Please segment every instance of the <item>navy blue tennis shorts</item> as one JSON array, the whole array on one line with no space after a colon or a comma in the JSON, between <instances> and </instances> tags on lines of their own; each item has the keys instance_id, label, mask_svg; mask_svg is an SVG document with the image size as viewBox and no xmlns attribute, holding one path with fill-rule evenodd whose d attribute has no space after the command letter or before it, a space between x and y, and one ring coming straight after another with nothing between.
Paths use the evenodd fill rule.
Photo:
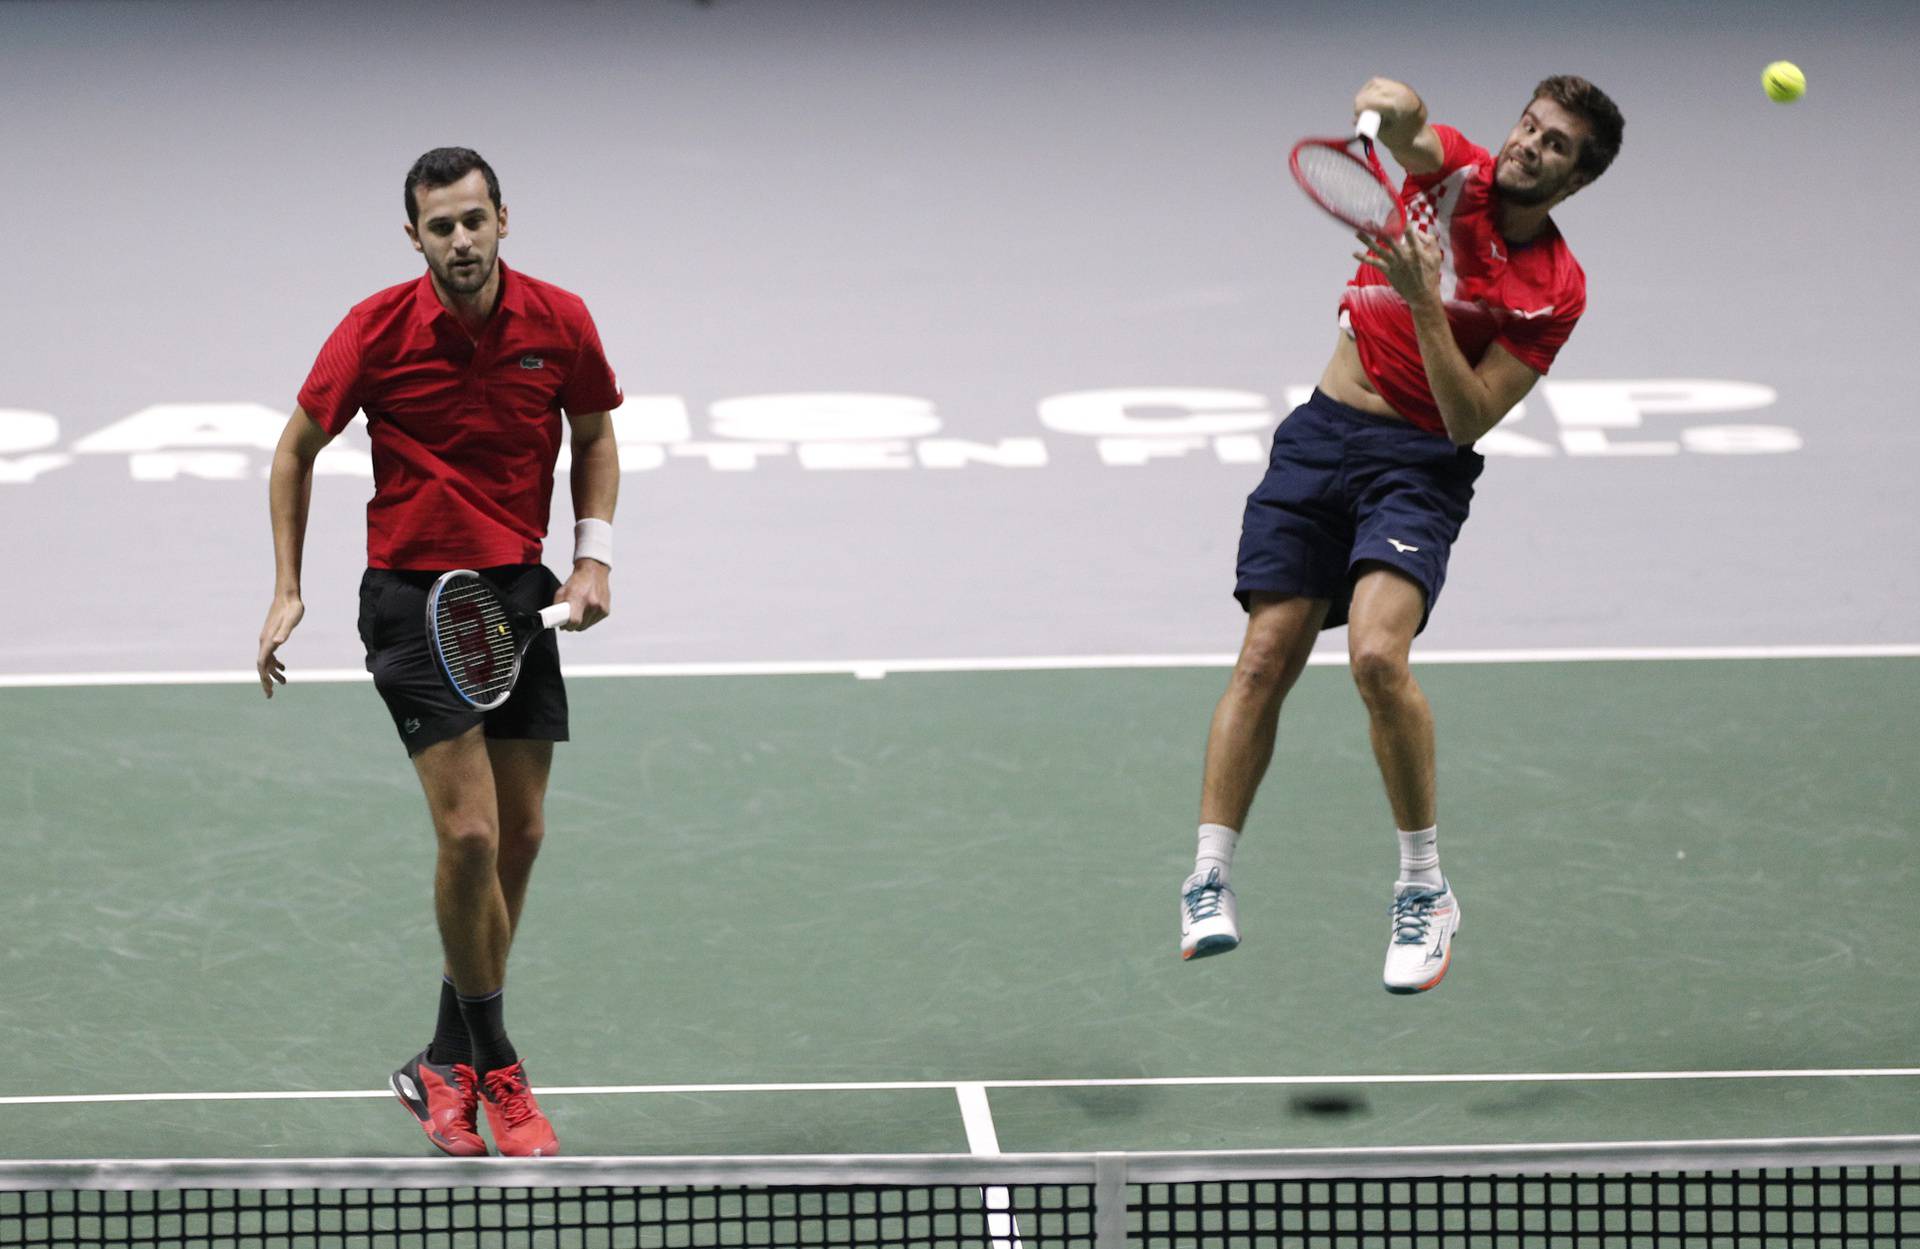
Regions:
<instances>
[{"instance_id":1,"label":"navy blue tennis shorts","mask_svg":"<svg viewBox=\"0 0 1920 1249\"><path fill-rule=\"evenodd\" d=\"M1481 454L1396 418L1371 415L1334 401L1316 389L1309 400L1286 417L1275 432L1268 471L1246 502L1234 594L1245 608L1254 593L1307 596L1331 601L1324 628L1346 624L1356 571L1362 563L1384 563L1420 584L1426 599L1422 630L1443 585L1450 549L1467 517L1475 483L1485 463Z\"/></svg>"},{"instance_id":2,"label":"navy blue tennis shorts","mask_svg":"<svg viewBox=\"0 0 1920 1249\"><path fill-rule=\"evenodd\" d=\"M482 713L453 695L437 665L428 638L425 612L428 594L439 574L431 571L368 569L360 586L359 632L366 650L366 663L409 757L484 723L487 738L567 741L569 735L568 708L555 631L543 630L529 647L511 695L500 707ZM477 570L515 611L532 613L551 603L561 582L544 565L519 565Z\"/></svg>"}]
</instances>

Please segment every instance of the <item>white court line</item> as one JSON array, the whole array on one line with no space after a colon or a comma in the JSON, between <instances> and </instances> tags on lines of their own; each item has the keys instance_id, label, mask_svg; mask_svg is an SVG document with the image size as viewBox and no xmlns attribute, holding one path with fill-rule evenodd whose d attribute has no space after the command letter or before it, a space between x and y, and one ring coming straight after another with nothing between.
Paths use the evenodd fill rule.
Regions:
<instances>
[{"instance_id":1,"label":"white court line","mask_svg":"<svg viewBox=\"0 0 1920 1249\"><path fill-rule=\"evenodd\" d=\"M910 1081L554 1086L539 1086L539 1095L664 1095L787 1092L959 1091L967 1088L990 1089L1256 1086L1344 1086L1675 1081L1708 1080L1789 1080L1920 1076L1920 1067L1761 1070L1314 1075L1024 1079L957 1081ZM368 1090L144 1093L2 1096L0 1105L209 1101L258 1101L380 1098L392 1096L391 1089Z\"/></svg>"},{"instance_id":2,"label":"white court line","mask_svg":"<svg viewBox=\"0 0 1920 1249\"><path fill-rule=\"evenodd\" d=\"M970 1152L983 1156L997 1156L1000 1152L985 1085L971 1082L953 1085L960 1107Z\"/></svg>"},{"instance_id":3,"label":"white court line","mask_svg":"<svg viewBox=\"0 0 1920 1249\"><path fill-rule=\"evenodd\" d=\"M890 674L1208 668L1230 667L1236 657L1230 653L1213 653L741 662L567 664L565 674L570 678L824 675L849 675L870 681ZM1653 647L1415 650L1414 663L1438 665L1474 665L1638 661L1887 658L1920 658L1920 643L1689 647ZM0 688L35 688L112 686L256 684L259 677L252 671L131 671L125 672L0 674ZM370 680L365 669L293 669L288 673L293 684L349 683ZM1348 662L1344 651L1317 651L1309 659L1310 666L1342 666Z\"/></svg>"},{"instance_id":4,"label":"white court line","mask_svg":"<svg viewBox=\"0 0 1920 1249\"><path fill-rule=\"evenodd\" d=\"M999 1157L1000 1152L985 1085L978 1083L962 1083L954 1086L966 1133L969 1151L976 1156ZM982 1189L992 1249L1023 1249L1017 1224L1010 1212L1011 1201L1005 1186L989 1186Z\"/></svg>"}]
</instances>

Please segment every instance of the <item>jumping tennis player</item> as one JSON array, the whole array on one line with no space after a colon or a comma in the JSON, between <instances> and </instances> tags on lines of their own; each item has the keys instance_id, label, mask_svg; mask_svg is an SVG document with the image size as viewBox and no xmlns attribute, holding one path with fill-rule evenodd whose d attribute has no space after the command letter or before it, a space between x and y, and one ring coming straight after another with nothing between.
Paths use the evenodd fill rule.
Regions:
<instances>
[{"instance_id":1,"label":"jumping tennis player","mask_svg":"<svg viewBox=\"0 0 1920 1249\"><path fill-rule=\"evenodd\" d=\"M274 454L269 492L277 582L258 648L257 671L268 698L286 673L276 652L303 617L300 575L314 457L363 410L367 415L376 482L368 510L368 568L361 582L359 624L368 666L423 787L438 843L433 899L445 957L433 1041L390 1078L393 1089L440 1151L461 1157L488 1153L475 1119L481 1102L500 1154L551 1157L559 1148L502 1022L506 962L544 830L543 805L555 742L568 739L568 710L555 637L545 631L528 652L511 697L495 711L477 712L450 693L430 654L425 615L427 592L442 570L477 569L518 612L565 601L570 629L590 628L610 612L611 525L620 477L610 413L623 399L584 302L565 290L511 270L497 256L509 222L494 171L472 150L442 147L420 157L405 178L406 234L427 262L424 276L377 293L351 310L322 348ZM564 413L571 427L575 559L564 585L541 563Z\"/></svg>"},{"instance_id":2,"label":"jumping tennis player","mask_svg":"<svg viewBox=\"0 0 1920 1249\"><path fill-rule=\"evenodd\" d=\"M1380 113L1379 140L1408 174L1399 194L1410 227L1396 240L1363 235L1358 268L1340 303L1340 334L1316 390L1276 431L1269 468L1245 508L1235 591L1249 618L1234 674L1213 716L1206 750L1197 859L1180 892L1182 957L1230 952L1240 941L1229 863L1275 745L1279 712L1322 630L1347 624L1352 675L1369 714L1371 739L1401 843L1383 982L1390 993L1415 993L1436 987L1448 969L1461 908L1438 863L1434 720L1409 667L1409 651L1442 588L1450 548L1465 520L1483 460L1473 447L1550 368L1585 307L1585 278L1549 213L1604 172L1621 147L1623 116L1604 92L1582 78L1557 75L1541 82L1496 156L1447 127L1429 123L1425 103L1404 84L1376 77L1360 88L1353 107Z\"/></svg>"}]
</instances>

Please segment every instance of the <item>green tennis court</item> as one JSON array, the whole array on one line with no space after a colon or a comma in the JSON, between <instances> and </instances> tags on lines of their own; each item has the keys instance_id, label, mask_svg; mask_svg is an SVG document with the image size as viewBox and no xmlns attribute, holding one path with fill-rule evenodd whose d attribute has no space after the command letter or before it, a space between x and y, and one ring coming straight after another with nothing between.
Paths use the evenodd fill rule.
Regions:
<instances>
[{"instance_id":1,"label":"green tennis court","mask_svg":"<svg viewBox=\"0 0 1920 1249\"><path fill-rule=\"evenodd\" d=\"M1430 665L1418 669L1441 721L1443 837L1466 917L1454 972L1436 993L1393 999L1377 983L1394 849L1358 703L1343 670L1311 668L1290 701L1277 760L1235 867L1247 944L1232 956L1184 966L1175 954L1175 888L1189 861L1199 747L1224 673L1215 669L575 680L575 740L558 755L544 852L510 972L508 1021L570 1155L1135 1151L1848 1136L1909 1132L1920 1117L1911 1022L1920 969L1909 953L1918 818L1907 790L1920 662L1851 659ZM439 958L428 895L432 846L417 785L370 688L298 682L268 704L244 684L9 689L0 753L9 810L0 1108L11 1158L416 1157L427 1148L383 1080L430 1032Z\"/></svg>"}]
</instances>

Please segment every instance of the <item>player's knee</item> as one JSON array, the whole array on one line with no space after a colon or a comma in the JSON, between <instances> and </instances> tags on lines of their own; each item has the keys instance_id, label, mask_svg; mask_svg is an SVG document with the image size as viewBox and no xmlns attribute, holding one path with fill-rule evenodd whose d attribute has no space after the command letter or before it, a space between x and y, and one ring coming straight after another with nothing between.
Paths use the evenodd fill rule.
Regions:
<instances>
[{"instance_id":1,"label":"player's knee","mask_svg":"<svg viewBox=\"0 0 1920 1249\"><path fill-rule=\"evenodd\" d=\"M1287 682L1287 656L1276 646L1250 641L1243 648L1234 669L1231 681L1235 694L1261 702L1269 702L1285 696Z\"/></svg>"},{"instance_id":2,"label":"player's knee","mask_svg":"<svg viewBox=\"0 0 1920 1249\"><path fill-rule=\"evenodd\" d=\"M1356 638L1350 648L1350 668L1355 683L1363 698L1370 702L1394 697L1405 685L1411 674L1407 656L1397 645L1368 638Z\"/></svg>"},{"instance_id":3,"label":"player's knee","mask_svg":"<svg viewBox=\"0 0 1920 1249\"><path fill-rule=\"evenodd\" d=\"M530 861L537 857L545 836L544 821L538 818L502 827L500 853L522 861Z\"/></svg>"},{"instance_id":4,"label":"player's knee","mask_svg":"<svg viewBox=\"0 0 1920 1249\"><path fill-rule=\"evenodd\" d=\"M499 851L499 833L494 821L477 816L467 817L456 815L443 821L439 829L442 852L463 866L491 867Z\"/></svg>"}]
</instances>

